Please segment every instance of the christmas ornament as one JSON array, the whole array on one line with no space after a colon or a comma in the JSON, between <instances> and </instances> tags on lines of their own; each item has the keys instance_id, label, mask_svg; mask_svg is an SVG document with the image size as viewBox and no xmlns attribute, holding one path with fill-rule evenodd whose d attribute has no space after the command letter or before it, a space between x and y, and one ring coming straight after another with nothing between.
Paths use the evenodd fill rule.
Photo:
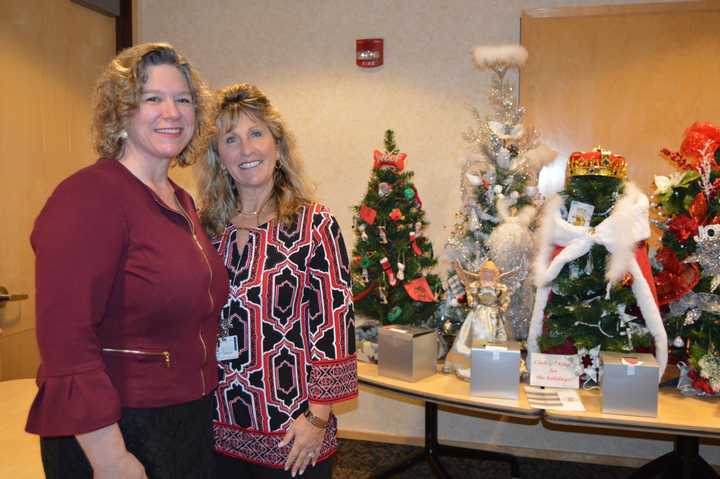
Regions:
<instances>
[{"instance_id":1,"label":"christmas ornament","mask_svg":"<svg viewBox=\"0 0 720 479\"><path fill-rule=\"evenodd\" d=\"M360 219L369 224L374 224L377 214L376 210L366 205L362 205L359 212Z\"/></svg>"},{"instance_id":2,"label":"christmas ornament","mask_svg":"<svg viewBox=\"0 0 720 479\"><path fill-rule=\"evenodd\" d=\"M509 272L503 277L503 282L508 289L508 294L512 299L505 318L515 338L522 339L526 338L532 309L532 303L533 299L531 294L514 294L522 288L529 292L532 288L531 281L528 277L535 245L530 227L537 210L532 206L525 206L519 211L514 207L509 207L510 200L500 199L496 202L498 215L502 221L491 233L487 240L489 256L501 271Z\"/></svg>"},{"instance_id":3,"label":"christmas ornament","mask_svg":"<svg viewBox=\"0 0 720 479\"><path fill-rule=\"evenodd\" d=\"M360 224L358 227L359 232L360 230L361 235L361 239L362 241L366 241L368 240L368 236L366 230L366 225L364 224Z\"/></svg>"},{"instance_id":4,"label":"christmas ornament","mask_svg":"<svg viewBox=\"0 0 720 479\"><path fill-rule=\"evenodd\" d=\"M449 292L452 298L458 299L465 295L465 290L458 276L454 274L453 276L449 276L447 280Z\"/></svg>"},{"instance_id":5,"label":"christmas ornament","mask_svg":"<svg viewBox=\"0 0 720 479\"><path fill-rule=\"evenodd\" d=\"M389 285L394 287L397 283L397 281L389 261L387 257L383 257L380 261L380 265L387 276Z\"/></svg>"},{"instance_id":6,"label":"christmas ornament","mask_svg":"<svg viewBox=\"0 0 720 479\"><path fill-rule=\"evenodd\" d=\"M713 276L720 276L720 225L716 224L709 225L698 227L698 233L694 238L697 247L694 255L689 257L684 260L685 263L691 263L695 262L699 263L702 268L703 273Z\"/></svg>"},{"instance_id":7,"label":"christmas ornament","mask_svg":"<svg viewBox=\"0 0 720 479\"><path fill-rule=\"evenodd\" d=\"M419 221L415 223L414 228L416 238L418 238L422 236L422 226L423 228L422 222Z\"/></svg>"},{"instance_id":8,"label":"christmas ornament","mask_svg":"<svg viewBox=\"0 0 720 479\"><path fill-rule=\"evenodd\" d=\"M684 347L684 342L681 336L676 336L673 341L672 343L673 347L680 348Z\"/></svg>"},{"instance_id":9,"label":"christmas ornament","mask_svg":"<svg viewBox=\"0 0 720 479\"><path fill-rule=\"evenodd\" d=\"M410 200L414 198L415 196L415 191L413 188L409 187L403 191L404 197L408 200Z\"/></svg>"},{"instance_id":10,"label":"christmas ornament","mask_svg":"<svg viewBox=\"0 0 720 479\"><path fill-rule=\"evenodd\" d=\"M398 306L394 306L389 312L387 316L387 320L390 322L394 322L395 321L401 316L402 312L402 308Z\"/></svg>"},{"instance_id":11,"label":"christmas ornament","mask_svg":"<svg viewBox=\"0 0 720 479\"><path fill-rule=\"evenodd\" d=\"M404 217L399 208L395 208L390 212L389 217L394 221L398 221L405 218Z\"/></svg>"},{"instance_id":12,"label":"christmas ornament","mask_svg":"<svg viewBox=\"0 0 720 479\"><path fill-rule=\"evenodd\" d=\"M453 370L462 379L468 380L470 371L458 362L458 356L469 359L472 346L476 341L506 341L507 337L503 319L503 312L507 309L510 299L507 293L507 289L500 281L500 272L492 261L486 261L478 272L471 272L463 269L456 260L454 268L468 295L468 304L472 308L464 320L449 354L446 359L444 369Z\"/></svg>"},{"instance_id":13,"label":"christmas ornament","mask_svg":"<svg viewBox=\"0 0 720 479\"><path fill-rule=\"evenodd\" d=\"M379 226L378 228L378 232L381 244L387 244L388 242L387 235L384 226Z\"/></svg>"},{"instance_id":14,"label":"christmas ornament","mask_svg":"<svg viewBox=\"0 0 720 479\"><path fill-rule=\"evenodd\" d=\"M409 234L411 245L413 252L417 255L421 255L422 251L418 245L416 239L416 235L414 231L411 231Z\"/></svg>"},{"instance_id":15,"label":"christmas ornament","mask_svg":"<svg viewBox=\"0 0 720 479\"><path fill-rule=\"evenodd\" d=\"M405 277L404 270L405 272L405 264L399 261L397 263L397 268L398 270L396 276L399 281L404 281Z\"/></svg>"},{"instance_id":16,"label":"christmas ornament","mask_svg":"<svg viewBox=\"0 0 720 479\"><path fill-rule=\"evenodd\" d=\"M403 172L405 160L407 156L405 153L390 153L386 152L384 153L374 149L373 155L374 157L373 169L391 168L401 172Z\"/></svg>"},{"instance_id":17,"label":"christmas ornament","mask_svg":"<svg viewBox=\"0 0 720 479\"><path fill-rule=\"evenodd\" d=\"M436 299L428 283L426 278L422 276L407 282L403 285L407 293L413 300L423 302L435 302Z\"/></svg>"},{"instance_id":18,"label":"christmas ornament","mask_svg":"<svg viewBox=\"0 0 720 479\"><path fill-rule=\"evenodd\" d=\"M392 187L389 183L385 182L380 182L378 185L378 195L382 198L386 197L388 195L392 192Z\"/></svg>"},{"instance_id":19,"label":"christmas ornament","mask_svg":"<svg viewBox=\"0 0 720 479\"><path fill-rule=\"evenodd\" d=\"M384 289L381 285L378 289L378 293L380 298L380 303L383 304L388 304L388 300Z\"/></svg>"},{"instance_id":20,"label":"christmas ornament","mask_svg":"<svg viewBox=\"0 0 720 479\"><path fill-rule=\"evenodd\" d=\"M369 276L368 269L371 263L368 257L363 257L360 262L360 267L361 265L362 271L361 276L364 283L367 283L369 280Z\"/></svg>"}]
</instances>

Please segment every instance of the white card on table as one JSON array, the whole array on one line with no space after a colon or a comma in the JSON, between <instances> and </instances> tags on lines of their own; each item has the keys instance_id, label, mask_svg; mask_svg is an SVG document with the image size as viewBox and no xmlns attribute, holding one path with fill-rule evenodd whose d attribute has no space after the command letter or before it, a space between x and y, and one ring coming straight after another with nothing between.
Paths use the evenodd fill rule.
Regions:
<instances>
[{"instance_id":1,"label":"white card on table","mask_svg":"<svg viewBox=\"0 0 720 479\"><path fill-rule=\"evenodd\" d=\"M237 336L233 335L233 336L220 337L218 340L217 355L217 360L219 361L237 359L239 356L238 340Z\"/></svg>"},{"instance_id":2,"label":"white card on table","mask_svg":"<svg viewBox=\"0 0 720 479\"><path fill-rule=\"evenodd\" d=\"M530 384L534 386L541 386L562 388L579 389L579 377L576 372L576 368L574 360L576 356L572 355L544 354L540 353L530 353Z\"/></svg>"}]
</instances>

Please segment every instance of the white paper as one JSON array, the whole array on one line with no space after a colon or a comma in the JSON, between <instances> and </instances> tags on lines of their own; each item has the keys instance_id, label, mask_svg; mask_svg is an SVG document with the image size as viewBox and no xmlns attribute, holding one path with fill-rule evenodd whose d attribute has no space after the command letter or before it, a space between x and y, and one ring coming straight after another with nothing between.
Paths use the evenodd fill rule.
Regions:
<instances>
[{"instance_id":1,"label":"white paper","mask_svg":"<svg viewBox=\"0 0 720 479\"><path fill-rule=\"evenodd\" d=\"M566 355L535 353L530 353L530 384L534 386L541 386L563 388L578 389L579 385L579 379L574 361L576 355Z\"/></svg>"},{"instance_id":2,"label":"white paper","mask_svg":"<svg viewBox=\"0 0 720 479\"><path fill-rule=\"evenodd\" d=\"M577 390L558 388L543 388L527 385L525 385L525 391L530 407L538 409L550 409L562 411L586 411L580 398Z\"/></svg>"}]
</instances>

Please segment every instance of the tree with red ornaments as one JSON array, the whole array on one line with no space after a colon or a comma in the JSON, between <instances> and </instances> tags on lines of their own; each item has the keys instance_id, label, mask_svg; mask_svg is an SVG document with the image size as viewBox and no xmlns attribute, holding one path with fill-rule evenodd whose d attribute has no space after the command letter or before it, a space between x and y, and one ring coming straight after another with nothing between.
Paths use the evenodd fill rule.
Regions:
<instances>
[{"instance_id":1,"label":"tree with red ornaments","mask_svg":"<svg viewBox=\"0 0 720 479\"><path fill-rule=\"evenodd\" d=\"M436 264L431 242L424 235L424 230L427 225L421 199L413 182L413 173L404 167L408 156L398 150L392 129L385 132L385 152L374 150L372 174L366 194L360 205L355 207L354 226L356 238L351 269L355 310L365 317L378 320L382 323L407 324L423 324L431 317L437 306L438 297L442 292L442 283L436 275L428 274L428 269Z\"/></svg>"},{"instance_id":2,"label":"tree with red ornaments","mask_svg":"<svg viewBox=\"0 0 720 479\"><path fill-rule=\"evenodd\" d=\"M710 123L694 123L686 132L679 151L661 150L662 154L680 170L668 177L655 176L657 213L660 218L656 223L663 231L660 248L655 257L656 271L655 279L660 303L664 305L666 329L671 340L671 354L681 369L680 389L689 394L710 395L720 394L720 134L720 128Z\"/></svg>"}]
</instances>

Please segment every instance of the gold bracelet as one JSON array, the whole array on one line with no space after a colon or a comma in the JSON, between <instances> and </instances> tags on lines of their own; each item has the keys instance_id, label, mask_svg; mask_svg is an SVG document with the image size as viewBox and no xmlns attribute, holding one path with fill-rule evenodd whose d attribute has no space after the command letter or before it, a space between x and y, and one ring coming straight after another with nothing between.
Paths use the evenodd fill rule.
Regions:
<instances>
[{"instance_id":1,"label":"gold bracelet","mask_svg":"<svg viewBox=\"0 0 720 479\"><path fill-rule=\"evenodd\" d=\"M309 407L303 414L310 424L316 427L321 429L325 429L330 421L324 420L315 415L311 412Z\"/></svg>"}]
</instances>

